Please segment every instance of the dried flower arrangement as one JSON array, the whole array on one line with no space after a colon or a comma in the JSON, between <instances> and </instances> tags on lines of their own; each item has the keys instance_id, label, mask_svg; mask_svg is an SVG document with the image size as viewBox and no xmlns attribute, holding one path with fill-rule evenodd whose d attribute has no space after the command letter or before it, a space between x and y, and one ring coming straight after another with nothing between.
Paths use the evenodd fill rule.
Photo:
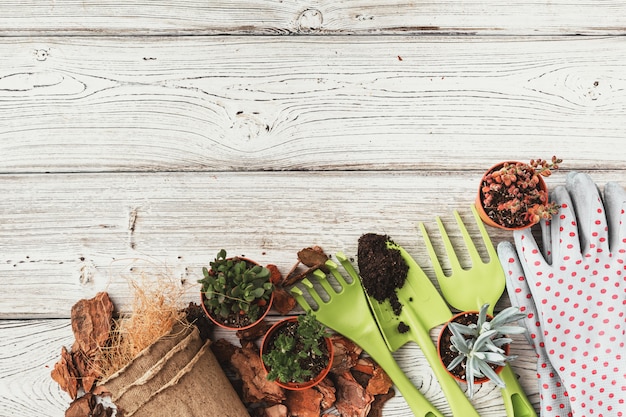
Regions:
<instances>
[{"instance_id":1,"label":"dried flower arrangement","mask_svg":"<svg viewBox=\"0 0 626 417\"><path fill-rule=\"evenodd\" d=\"M508 229L513 229L529 227L543 219L549 219L558 212L558 207L553 203L549 201L547 187L543 178L551 175L553 171L558 169L562 160L553 155L551 161L540 159L532 160L528 163L518 162L504 162L496 165L486 172L482 178L476 206L484 221L493 226Z\"/></svg>"}]
</instances>

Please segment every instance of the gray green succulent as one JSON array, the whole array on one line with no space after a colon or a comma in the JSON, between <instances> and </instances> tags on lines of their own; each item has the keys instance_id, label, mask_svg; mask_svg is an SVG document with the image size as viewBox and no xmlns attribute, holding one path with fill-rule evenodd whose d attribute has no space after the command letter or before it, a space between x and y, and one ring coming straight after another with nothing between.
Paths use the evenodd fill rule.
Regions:
<instances>
[{"instance_id":1,"label":"gray green succulent","mask_svg":"<svg viewBox=\"0 0 626 417\"><path fill-rule=\"evenodd\" d=\"M520 326L507 324L524 318L525 314L520 312L517 307L509 307L503 310L490 320L487 311L490 304L484 304L478 314L478 319L476 323L466 325L455 322L448 323L452 333L451 342L451 350L459 355L451 361L447 368L451 370L461 365L465 367L466 380L468 387L468 396L472 398L474 391L474 380L486 377L502 388L505 384L494 370L491 365L503 366L508 362L515 359L516 355L507 355L504 346L510 344L513 340L508 335L525 333L526 329Z\"/></svg>"}]
</instances>

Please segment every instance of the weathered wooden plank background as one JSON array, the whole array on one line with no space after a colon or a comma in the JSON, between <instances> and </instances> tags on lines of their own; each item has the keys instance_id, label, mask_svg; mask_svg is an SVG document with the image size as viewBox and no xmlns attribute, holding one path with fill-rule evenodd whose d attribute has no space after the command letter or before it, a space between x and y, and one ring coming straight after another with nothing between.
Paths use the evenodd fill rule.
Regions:
<instances>
[{"instance_id":1,"label":"weathered wooden plank background","mask_svg":"<svg viewBox=\"0 0 626 417\"><path fill-rule=\"evenodd\" d=\"M128 279L168 275L195 301L200 270L222 247L290 270L299 249L316 244L331 252L355 253L358 236L366 232L387 233L408 249L432 276L417 228L419 221L432 228L435 215L449 222L454 208L467 218L481 172L499 160L562 157L564 170L589 171L600 185L611 179L625 186L626 138L626 49L623 2L498 2L487 0L466 2L282 1L142 2L56 1L4 1L0 6L0 291L0 416L62 416L69 400L48 377L62 345L72 341L68 315L72 303L106 289L122 310L130 305ZM395 355L411 378L444 413L449 410L418 348L409 345ZM514 368L531 400L538 405L533 351L520 339ZM498 391L486 384L474 401L482 416L504 416ZM408 409L399 397L385 407L385 416L407 416ZM508 234L489 229L493 240L511 239ZM548 181L555 186L564 180L559 172Z\"/></svg>"},{"instance_id":2,"label":"weathered wooden plank background","mask_svg":"<svg viewBox=\"0 0 626 417\"><path fill-rule=\"evenodd\" d=\"M546 2L539 1L525 2L519 1L473 0L464 2L400 1L350 0L339 3L329 0L312 0L304 2L295 0L217 0L209 2L176 0L167 2L163 1L122 2L114 0L74 0L22 1L8 0L3 3L3 12L0 18L0 33L7 35L62 33L67 35L150 34L160 35L211 34L269 34L276 35L299 34L361 34L416 33L512 34L517 35L552 34L562 35L581 34L623 34L626 28L623 18L626 13L626 5L617 0L589 1L562 0Z\"/></svg>"}]
</instances>

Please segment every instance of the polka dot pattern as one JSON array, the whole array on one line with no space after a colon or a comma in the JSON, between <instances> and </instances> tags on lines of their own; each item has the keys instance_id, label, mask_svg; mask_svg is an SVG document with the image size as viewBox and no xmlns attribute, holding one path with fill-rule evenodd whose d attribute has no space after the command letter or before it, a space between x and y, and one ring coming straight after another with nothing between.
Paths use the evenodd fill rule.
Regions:
<instances>
[{"instance_id":1,"label":"polka dot pattern","mask_svg":"<svg viewBox=\"0 0 626 417\"><path fill-rule=\"evenodd\" d=\"M521 312L527 314L523 324L527 331L527 335L535 349L537 356L537 374L540 397L541 417L559 417L572 416L570 404L565 387L553 366L546 351L543 333L539 316L526 279L512 247L509 245L507 253L503 253L501 247L498 248L502 265L506 275L507 283L507 289L512 305L517 306Z\"/></svg>"},{"instance_id":2,"label":"polka dot pattern","mask_svg":"<svg viewBox=\"0 0 626 417\"><path fill-rule=\"evenodd\" d=\"M568 188L558 186L554 193L555 201L560 204L560 211L547 226L551 240L548 249L552 255L550 263L543 256L530 230L516 232L515 238L521 269L515 256L501 261L509 275L508 282L510 292L527 314L530 334L538 352L538 375L542 388L542 416L562 416L567 403L558 399L569 399L572 416L626 416L626 298L626 236L621 236L609 247L609 231L602 201L595 186L588 176L568 178ZM626 219L623 206L611 222L620 232L625 230L622 223ZM561 380L563 390L554 389ZM560 377L560 381L550 378L553 373Z\"/></svg>"}]
</instances>

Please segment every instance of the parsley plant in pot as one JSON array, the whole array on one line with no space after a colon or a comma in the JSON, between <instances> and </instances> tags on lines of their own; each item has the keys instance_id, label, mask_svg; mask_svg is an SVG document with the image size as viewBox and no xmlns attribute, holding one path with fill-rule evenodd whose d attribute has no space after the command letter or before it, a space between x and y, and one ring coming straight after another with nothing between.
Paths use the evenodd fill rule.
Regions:
<instances>
[{"instance_id":1,"label":"parsley plant in pot","mask_svg":"<svg viewBox=\"0 0 626 417\"><path fill-rule=\"evenodd\" d=\"M210 262L210 269L203 267L204 278L198 281L202 285L201 292L201 304L206 315L216 324L227 329L240 330L250 328L264 318L271 308L274 286L271 281L271 275L270 270L247 258L237 257L228 258L226 252L223 248L218 253L214 261Z\"/></svg>"},{"instance_id":2,"label":"parsley plant in pot","mask_svg":"<svg viewBox=\"0 0 626 417\"><path fill-rule=\"evenodd\" d=\"M272 380L285 389L294 390L303 390L316 385L324 379L332 367L333 345L325 326L315 319L314 315L310 311L303 315L288 317L274 324L268 331L264 337L260 352L264 368L267 372L267 379Z\"/></svg>"},{"instance_id":3,"label":"parsley plant in pot","mask_svg":"<svg viewBox=\"0 0 626 417\"><path fill-rule=\"evenodd\" d=\"M498 374L507 363L516 358L510 354L510 344L513 340L508 337L508 335L525 333L525 327L507 324L525 318L525 313L520 313L518 307L509 307L492 317L487 314L489 304L484 304L480 311L472 311L462 312L456 315L442 328L438 338L437 347L440 360L443 365L456 380L467 384L469 397L472 398L476 384L481 384L489 380L504 388L504 383Z\"/></svg>"},{"instance_id":4,"label":"parsley plant in pot","mask_svg":"<svg viewBox=\"0 0 626 417\"><path fill-rule=\"evenodd\" d=\"M533 225L544 219L549 219L558 212L558 207L549 200L548 192L544 177L550 176L553 171L557 169L562 160L553 156L550 162L540 159L532 160L528 163L513 161L502 162L495 165L485 172L481 180L475 205L482 221L491 226L508 230L524 229Z\"/></svg>"}]
</instances>

